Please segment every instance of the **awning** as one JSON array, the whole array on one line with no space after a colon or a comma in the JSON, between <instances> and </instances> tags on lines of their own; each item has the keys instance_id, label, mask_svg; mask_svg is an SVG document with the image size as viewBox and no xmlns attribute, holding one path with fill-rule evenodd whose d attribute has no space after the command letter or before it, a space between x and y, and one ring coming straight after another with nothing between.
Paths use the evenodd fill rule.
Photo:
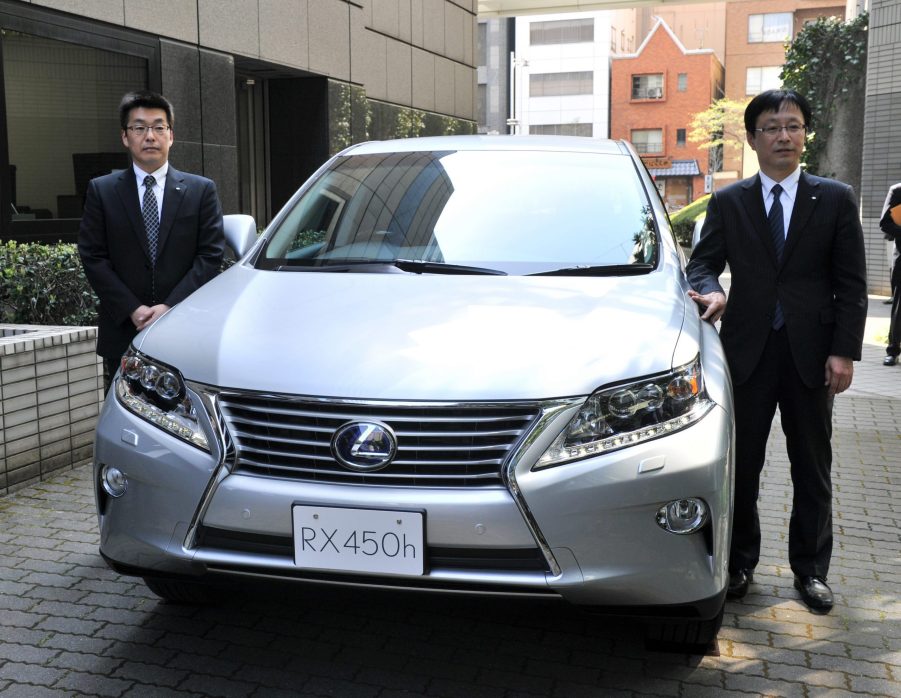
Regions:
<instances>
[{"instance_id":1,"label":"awning","mask_svg":"<svg viewBox=\"0 0 901 698\"><path fill-rule=\"evenodd\" d=\"M652 177L688 177L701 175L698 164L696 160L674 160L669 168L650 168L648 170Z\"/></svg>"}]
</instances>

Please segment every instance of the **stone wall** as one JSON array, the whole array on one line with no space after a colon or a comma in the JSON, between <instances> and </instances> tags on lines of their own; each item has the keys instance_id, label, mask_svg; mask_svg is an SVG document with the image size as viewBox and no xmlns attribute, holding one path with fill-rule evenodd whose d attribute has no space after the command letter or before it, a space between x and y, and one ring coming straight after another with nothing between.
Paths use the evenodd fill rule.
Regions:
<instances>
[{"instance_id":1,"label":"stone wall","mask_svg":"<svg viewBox=\"0 0 901 698\"><path fill-rule=\"evenodd\" d=\"M93 435L103 396L102 362L96 354L96 327L61 327L0 324L0 496L45 478L55 471L78 466L90 461L93 454Z\"/></svg>"}]
</instances>

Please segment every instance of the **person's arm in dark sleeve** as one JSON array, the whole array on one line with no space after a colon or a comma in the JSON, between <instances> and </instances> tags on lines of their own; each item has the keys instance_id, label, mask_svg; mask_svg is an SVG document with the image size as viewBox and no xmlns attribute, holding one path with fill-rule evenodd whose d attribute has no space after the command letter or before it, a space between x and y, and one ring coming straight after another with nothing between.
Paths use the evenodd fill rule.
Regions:
<instances>
[{"instance_id":1,"label":"person's arm in dark sleeve","mask_svg":"<svg viewBox=\"0 0 901 698\"><path fill-rule=\"evenodd\" d=\"M207 181L201 195L201 202L198 217L199 225L196 254L192 266L163 302L170 307L183 300L219 273L223 259L225 242L222 210L215 185L212 181Z\"/></svg>"},{"instance_id":2,"label":"person's arm in dark sleeve","mask_svg":"<svg viewBox=\"0 0 901 698\"><path fill-rule=\"evenodd\" d=\"M107 240L112 231L108 230L101 197L92 180L88 185L84 208L79 230L77 247L82 263L86 278L98 297L105 314L118 323L126 322L137 308L141 306L141 302L118 275L111 262Z\"/></svg>"},{"instance_id":3,"label":"person's arm in dark sleeve","mask_svg":"<svg viewBox=\"0 0 901 698\"><path fill-rule=\"evenodd\" d=\"M725 310L726 295L718 279L726 267L726 245L718 199L715 193L709 201L699 241L692 252L686 271L691 289L688 294L691 299L698 304L703 311L702 318L711 322L719 320Z\"/></svg>"},{"instance_id":4,"label":"person's arm in dark sleeve","mask_svg":"<svg viewBox=\"0 0 901 698\"><path fill-rule=\"evenodd\" d=\"M866 257L857 199L851 187L847 187L839 208L835 246L832 253L831 271L835 313L835 328L830 355L860 360L868 304L867 292Z\"/></svg>"}]
</instances>

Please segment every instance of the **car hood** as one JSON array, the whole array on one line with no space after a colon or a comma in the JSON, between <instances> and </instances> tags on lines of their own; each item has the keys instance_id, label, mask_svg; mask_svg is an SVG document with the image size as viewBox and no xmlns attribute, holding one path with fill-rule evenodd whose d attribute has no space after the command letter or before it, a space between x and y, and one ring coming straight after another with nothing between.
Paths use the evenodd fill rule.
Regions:
<instances>
[{"instance_id":1,"label":"car hood","mask_svg":"<svg viewBox=\"0 0 901 698\"><path fill-rule=\"evenodd\" d=\"M580 277L464 276L377 273L269 272L237 265L196 292L140 335L135 343L141 351L180 370L187 380L228 388L325 397L406 400L496 400L541 399L589 394L603 384L669 370L685 312L685 295L674 275L659 272L638 276L610 278Z\"/></svg>"}]
</instances>

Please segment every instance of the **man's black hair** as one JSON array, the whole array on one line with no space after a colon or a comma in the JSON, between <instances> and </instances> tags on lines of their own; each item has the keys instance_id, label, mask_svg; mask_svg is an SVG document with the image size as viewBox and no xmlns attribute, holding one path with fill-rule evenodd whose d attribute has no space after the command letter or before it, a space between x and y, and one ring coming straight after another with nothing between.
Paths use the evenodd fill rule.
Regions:
<instances>
[{"instance_id":1,"label":"man's black hair","mask_svg":"<svg viewBox=\"0 0 901 698\"><path fill-rule=\"evenodd\" d=\"M744 115L744 123L747 132L754 133L757 126L757 119L763 112L778 112L783 105L787 103L796 105L802 113L804 120L804 125L810 129L812 117L810 105L802 95L794 90L788 89L774 89L762 92L753 98L746 108Z\"/></svg>"},{"instance_id":2,"label":"man's black hair","mask_svg":"<svg viewBox=\"0 0 901 698\"><path fill-rule=\"evenodd\" d=\"M166 98L159 94L148 90L140 90L128 93L123 97L120 103L119 110L120 125L123 131L127 128L130 111L137 108L154 109L160 109L164 111L166 115L168 124L171 127L174 123L174 117L173 106Z\"/></svg>"}]
</instances>

